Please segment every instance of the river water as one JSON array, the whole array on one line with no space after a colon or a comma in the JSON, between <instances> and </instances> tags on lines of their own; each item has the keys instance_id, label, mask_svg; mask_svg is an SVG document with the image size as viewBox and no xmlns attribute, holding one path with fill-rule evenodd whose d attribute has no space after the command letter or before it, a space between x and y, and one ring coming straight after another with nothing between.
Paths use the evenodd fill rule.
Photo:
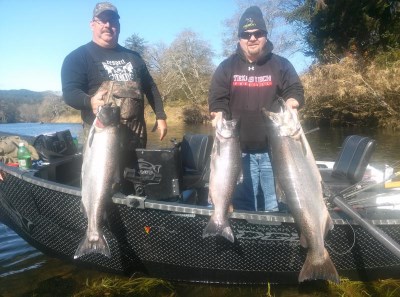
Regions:
<instances>
[{"instance_id":1,"label":"river water","mask_svg":"<svg viewBox=\"0 0 400 297\"><path fill-rule=\"evenodd\" d=\"M85 288L87 282L92 282L107 276L114 277L105 273L80 268L45 255L33 248L6 226L0 223L0 297L29 296L71 296ZM370 163L379 163L392 164L399 159L400 145L400 132L394 132L389 130L337 128L333 129L321 129L308 134L307 137L316 159L334 161L342 142L346 136L353 134L369 136L377 141L377 147ZM177 296L268 296L266 287L241 287L190 285L175 284ZM22 123L18 124L0 124L0 131L11 133L35 136L40 134L69 129L74 136L82 138L82 127L78 124L55 124ZM158 134L149 132L148 143L149 148L172 146L172 139L180 140L185 133L197 133L212 134L212 129L210 125L201 125L195 126L185 125L169 126L167 138L162 142L158 140ZM274 286L271 291L272 295L279 296L308 296L308 293L302 295L296 286L288 287Z\"/></svg>"}]
</instances>

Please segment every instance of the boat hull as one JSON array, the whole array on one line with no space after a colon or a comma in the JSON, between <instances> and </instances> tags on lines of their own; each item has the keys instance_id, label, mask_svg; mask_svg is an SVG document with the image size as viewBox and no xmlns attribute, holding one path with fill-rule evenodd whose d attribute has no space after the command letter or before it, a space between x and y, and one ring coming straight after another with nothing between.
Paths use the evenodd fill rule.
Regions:
<instances>
[{"instance_id":1,"label":"boat hull","mask_svg":"<svg viewBox=\"0 0 400 297\"><path fill-rule=\"evenodd\" d=\"M44 253L79 265L92 267L105 271L127 275L142 273L151 276L170 280L195 282L245 284L286 283L297 283L298 274L306 257L306 250L300 247L298 234L292 216L286 213L234 212L231 217L231 225L236 238L234 245L220 237L202 237L202 232L208 221L212 209L173 202L143 200L143 204L125 197L114 197L114 202L107 212L107 223L102 228L109 244L112 257L108 258L98 254L85 255L77 260L73 260L74 253L85 232L87 222L81 210L80 188L63 185L36 177L32 172L24 172L0 164L0 221L7 225L33 246ZM400 272L400 259L393 255L361 227L339 212L331 212L335 226L326 239L326 244L340 276L355 279L371 280L377 278L398 276ZM400 210L376 210L365 213L385 232L400 244Z\"/></svg>"}]
</instances>

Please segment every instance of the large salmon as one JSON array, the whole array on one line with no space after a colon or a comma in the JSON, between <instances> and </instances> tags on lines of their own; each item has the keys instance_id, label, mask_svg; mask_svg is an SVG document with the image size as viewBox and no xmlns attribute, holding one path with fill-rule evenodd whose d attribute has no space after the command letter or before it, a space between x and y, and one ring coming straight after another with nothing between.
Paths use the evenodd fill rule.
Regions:
<instances>
[{"instance_id":1,"label":"large salmon","mask_svg":"<svg viewBox=\"0 0 400 297\"><path fill-rule=\"evenodd\" d=\"M213 146L211 155L209 187L209 200L214 204L214 211L207 225L203 231L203 237L214 235L220 235L234 243L234 236L228 218L229 206L230 208L233 193L236 186L239 175L241 171L241 155L237 123L238 124L237 120L226 120L222 118L217 121Z\"/></svg>"},{"instance_id":2,"label":"large salmon","mask_svg":"<svg viewBox=\"0 0 400 297\"><path fill-rule=\"evenodd\" d=\"M299 230L300 236L300 244L308 249L306 258L298 278L299 282L317 279L329 280L338 283L339 277L335 267L324 245L324 238L328 231L333 228L333 223L326 206L323 198L322 179L316 164L313 154L297 117L297 112L287 109L285 103L281 100L282 109L280 113L275 113L263 110L268 122L268 138L271 148L272 162L275 178L282 190L289 208Z\"/></svg>"},{"instance_id":3,"label":"large salmon","mask_svg":"<svg viewBox=\"0 0 400 297\"><path fill-rule=\"evenodd\" d=\"M106 105L101 108L96 117L90 130L88 138L86 141L81 175L82 181L82 205L88 221L86 233L75 253L74 258L78 258L85 254L94 253L99 253L111 258L109 246L102 231L102 225L105 209L105 205L110 202L113 192L113 188L119 181L119 161L118 157L119 145L118 126L120 119L120 111L119 107L111 107L111 105Z\"/></svg>"}]
</instances>

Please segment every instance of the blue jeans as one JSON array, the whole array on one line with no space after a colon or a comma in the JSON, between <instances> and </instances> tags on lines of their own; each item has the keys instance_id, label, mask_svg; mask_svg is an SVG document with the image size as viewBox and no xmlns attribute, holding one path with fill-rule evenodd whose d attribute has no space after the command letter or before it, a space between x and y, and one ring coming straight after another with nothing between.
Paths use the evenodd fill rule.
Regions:
<instances>
[{"instance_id":1,"label":"blue jeans","mask_svg":"<svg viewBox=\"0 0 400 297\"><path fill-rule=\"evenodd\" d=\"M273 176L272 166L269 155L266 151L265 153L242 153L242 162L243 182L238 184L235 190L232 201L234 208L237 209L255 211L259 210L274 211L278 211L278 205L275 191L274 174ZM258 201L257 197L261 197L261 201Z\"/></svg>"}]
</instances>

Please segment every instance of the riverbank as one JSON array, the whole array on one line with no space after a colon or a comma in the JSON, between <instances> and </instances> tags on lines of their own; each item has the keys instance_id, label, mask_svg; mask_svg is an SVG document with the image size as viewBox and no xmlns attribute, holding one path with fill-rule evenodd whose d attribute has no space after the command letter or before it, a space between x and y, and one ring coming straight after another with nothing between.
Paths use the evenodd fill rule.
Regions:
<instances>
[{"instance_id":1,"label":"riverbank","mask_svg":"<svg viewBox=\"0 0 400 297\"><path fill-rule=\"evenodd\" d=\"M208 119L208 106L197 106L193 107L193 104L181 103L180 104L166 105L164 109L167 115L167 124L174 125L184 123L205 123ZM80 115L81 114L77 111L72 114L66 114L59 117L53 120L52 123L81 123L82 121ZM150 106L148 105L145 109L145 118L147 123L151 124L155 122L155 115Z\"/></svg>"},{"instance_id":2,"label":"riverbank","mask_svg":"<svg viewBox=\"0 0 400 297\"><path fill-rule=\"evenodd\" d=\"M374 127L400 129L400 110L399 106L400 100L400 61L397 57L400 52L396 52L391 56L387 56L381 59L379 57L369 64L364 65L352 57L343 58L339 63L313 66L301 79L304 84L306 103L301 113L303 122L319 126L341 126Z\"/></svg>"},{"instance_id":3,"label":"riverbank","mask_svg":"<svg viewBox=\"0 0 400 297\"><path fill-rule=\"evenodd\" d=\"M329 127L367 127L388 128L396 130L400 130L400 79L400 51L394 51L392 55L386 55L381 58L379 57L367 65L351 57L346 57L338 63L312 66L309 71L301 76L305 92L305 104L300 113L301 120L310 126ZM191 124L197 124L209 121L208 105L195 105L192 101L186 101L172 102L168 101L164 103L168 124L184 123ZM51 122L68 122L77 123L81 122L79 112L74 110L73 113L65 113ZM145 116L148 123L154 123L155 117L149 105L145 110Z\"/></svg>"}]
</instances>

